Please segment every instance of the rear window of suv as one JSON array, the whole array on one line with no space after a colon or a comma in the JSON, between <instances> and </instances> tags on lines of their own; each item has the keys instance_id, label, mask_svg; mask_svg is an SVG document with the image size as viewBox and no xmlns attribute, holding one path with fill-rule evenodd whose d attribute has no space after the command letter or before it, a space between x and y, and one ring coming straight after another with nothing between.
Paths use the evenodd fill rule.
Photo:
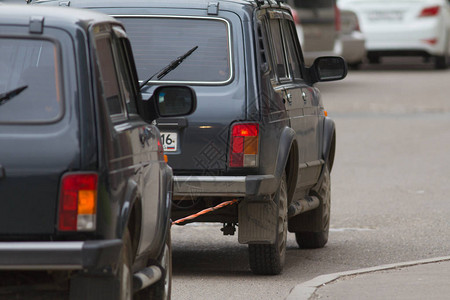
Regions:
<instances>
[{"instance_id":1,"label":"rear window of suv","mask_svg":"<svg viewBox=\"0 0 450 300\"><path fill-rule=\"evenodd\" d=\"M57 72L57 55L56 46L51 42L47 40L6 38L0 38L0 123L47 123L55 121L61 116L62 110Z\"/></svg>"},{"instance_id":2,"label":"rear window of suv","mask_svg":"<svg viewBox=\"0 0 450 300\"><path fill-rule=\"evenodd\" d=\"M122 16L114 16L123 22L132 45L138 74L141 81L147 80L151 76L157 73L177 58L181 56L196 46L199 47L175 69L162 78L159 82L178 82L205 84L222 84L228 82L232 77L231 55L229 26L228 22L222 19L214 18L139 16L128 17Z\"/></svg>"}]
</instances>

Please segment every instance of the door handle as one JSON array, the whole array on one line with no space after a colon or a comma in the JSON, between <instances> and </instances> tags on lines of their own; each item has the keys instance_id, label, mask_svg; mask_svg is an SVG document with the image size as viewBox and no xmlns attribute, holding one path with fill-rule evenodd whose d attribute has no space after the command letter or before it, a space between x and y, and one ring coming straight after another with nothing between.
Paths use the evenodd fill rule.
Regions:
<instances>
[{"instance_id":1,"label":"door handle","mask_svg":"<svg viewBox=\"0 0 450 300\"><path fill-rule=\"evenodd\" d=\"M287 95L287 100L290 105L292 104L292 96L289 92Z\"/></svg>"},{"instance_id":2,"label":"door handle","mask_svg":"<svg viewBox=\"0 0 450 300\"><path fill-rule=\"evenodd\" d=\"M305 104L306 104L307 100L307 96L305 92L302 92L302 98Z\"/></svg>"}]
</instances>

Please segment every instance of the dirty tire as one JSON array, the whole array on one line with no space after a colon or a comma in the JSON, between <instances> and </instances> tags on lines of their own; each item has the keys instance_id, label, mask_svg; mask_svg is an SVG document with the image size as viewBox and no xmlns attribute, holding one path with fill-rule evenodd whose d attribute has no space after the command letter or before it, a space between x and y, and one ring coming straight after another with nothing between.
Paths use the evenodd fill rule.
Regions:
<instances>
[{"instance_id":1,"label":"dirty tire","mask_svg":"<svg viewBox=\"0 0 450 300\"><path fill-rule=\"evenodd\" d=\"M328 240L329 227L330 223L330 196L331 192L330 173L327 163L324 167L323 174L321 181L311 194L319 198L320 204L318 208L309 212L311 220L315 223L316 227L322 230L312 232L304 231L296 232L296 240L299 248L306 249L320 248L324 247Z\"/></svg>"},{"instance_id":2,"label":"dirty tire","mask_svg":"<svg viewBox=\"0 0 450 300\"><path fill-rule=\"evenodd\" d=\"M121 251L120 257L118 262L116 276L120 283L120 300L130 300L133 298L132 291L132 272L131 268L132 262L132 251L131 240L130 235L128 229L126 229L123 235L123 245Z\"/></svg>"},{"instance_id":3,"label":"dirty tire","mask_svg":"<svg viewBox=\"0 0 450 300\"><path fill-rule=\"evenodd\" d=\"M158 260L160 262L162 273L162 278L157 282L153 285L139 292L138 293L136 299L168 300L171 299L172 273L172 258L171 243L170 226L169 231L166 237L164 248Z\"/></svg>"},{"instance_id":4,"label":"dirty tire","mask_svg":"<svg viewBox=\"0 0 450 300\"><path fill-rule=\"evenodd\" d=\"M357 61L359 62L347 63L348 68L352 70L356 70L360 69L361 65L362 65L362 61Z\"/></svg>"},{"instance_id":5,"label":"dirty tire","mask_svg":"<svg viewBox=\"0 0 450 300\"><path fill-rule=\"evenodd\" d=\"M447 69L448 65L448 63L447 56L445 55L441 56L436 56L434 61L434 65L435 69L441 70L446 69Z\"/></svg>"},{"instance_id":6,"label":"dirty tire","mask_svg":"<svg viewBox=\"0 0 450 300\"><path fill-rule=\"evenodd\" d=\"M287 186L285 173L283 175L280 184L280 186L275 196L275 201L278 205L278 213L277 228L278 230L275 244L249 244L249 261L251 270L254 274L265 275L275 275L280 274L284 266L286 253L287 229Z\"/></svg>"}]
</instances>

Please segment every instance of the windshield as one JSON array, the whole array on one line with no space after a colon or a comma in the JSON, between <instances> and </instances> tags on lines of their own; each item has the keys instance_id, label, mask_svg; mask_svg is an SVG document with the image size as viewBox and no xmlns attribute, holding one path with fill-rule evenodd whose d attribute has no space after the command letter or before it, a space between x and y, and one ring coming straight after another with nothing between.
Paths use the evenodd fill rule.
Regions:
<instances>
[{"instance_id":1,"label":"windshield","mask_svg":"<svg viewBox=\"0 0 450 300\"><path fill-rule=\"evenodd\" d=\"M44 123L54 121L60 116L61 110L56 72L56 50L54 44L48 41L29 39L14 39L0 38L0 94L7 95L7 99L4 100L0 106L0 123ZM22 90L21 87L27 87Z\"/></svg>"},{"instance_id":2,"label":"windshield","mask_svg":"<svg viewBox=\"0 0 450 300\"><path fill-rule=\"evenodd\" d=\"M174 60L196 46L199 47L177 67L158 82L184 82L206 84L217 84L224 83L231 79L232 74L230 60L229 30L228 23L220 19L206 18L182 18L160 17L115 17L124 23L131 42L140 81L144 81L168 65Z\"/></svg>"}]
</instances>

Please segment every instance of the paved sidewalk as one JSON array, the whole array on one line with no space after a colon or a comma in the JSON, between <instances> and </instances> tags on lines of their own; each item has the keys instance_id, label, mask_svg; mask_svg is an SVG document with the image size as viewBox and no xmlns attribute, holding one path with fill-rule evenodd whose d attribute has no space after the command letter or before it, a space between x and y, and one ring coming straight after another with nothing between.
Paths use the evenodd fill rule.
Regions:
<instances>
[{"instance_id":1,"label":"paved sidewalk","mask_svg":"<svg viewBox=\"0 0 450 300\"><path fill-rule=\"evenodd\" d=\"M381 266L320 276L296 286L287 298L287 300L300 300L331 299L335 300L394 299L434 299L450 299L450 257L442 257L436 258Z\"/></svg>"}]
</instances>

